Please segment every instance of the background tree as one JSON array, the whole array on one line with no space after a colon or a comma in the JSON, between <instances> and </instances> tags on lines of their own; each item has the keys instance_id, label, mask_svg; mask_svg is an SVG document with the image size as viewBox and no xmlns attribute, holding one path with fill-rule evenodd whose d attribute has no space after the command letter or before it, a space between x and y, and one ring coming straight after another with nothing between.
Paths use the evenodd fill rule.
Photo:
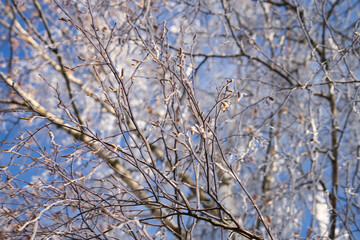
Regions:
<instances>
[{"instance_id":1,"label":"background tree","mask_svg":"<svg viewBox=\"0 0 360 240\"><path fill-rule=\"evenodd\" d=\"M140 1L2 0L0 16L1 46L0 87L1 135L0 236L7 239L165 239L355 239L360 237L359 216L359 99L359 1L317 0L310 1L292 0L247 1L218 0L202 1L148 0Z\"/></svg>"}]
</instances>

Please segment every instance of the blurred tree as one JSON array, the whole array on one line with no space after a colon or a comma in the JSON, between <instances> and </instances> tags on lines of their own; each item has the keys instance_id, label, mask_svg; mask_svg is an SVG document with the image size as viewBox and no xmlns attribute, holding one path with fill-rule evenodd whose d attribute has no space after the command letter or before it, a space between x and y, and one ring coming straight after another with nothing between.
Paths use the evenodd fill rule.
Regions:
<instances>
[{"instance_id":1,"label":"blurred tree","mask_svg":"<svg viewBox=\"0 0 360 240\"><path fill-rule=\"evenodd\" d=\"M91 0L2 0L0 14L1 49L0 64L0 109L1 113L0 172L0 235L2 239L292 239L359 239L360 144L359 113L360 39L359 0L265 0L261 1L209 0L176 1L142 0L97 1Z\"/></svg>"}]
</instances>

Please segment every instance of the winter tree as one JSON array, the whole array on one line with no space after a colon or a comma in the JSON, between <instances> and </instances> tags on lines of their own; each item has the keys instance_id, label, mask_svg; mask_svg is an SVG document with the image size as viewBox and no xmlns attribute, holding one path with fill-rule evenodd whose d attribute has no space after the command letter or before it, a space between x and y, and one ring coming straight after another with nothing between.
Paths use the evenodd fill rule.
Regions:
<instances>
[{"instance_id":1,"label":"winter tree","mask_svg":"<svg viewBox=\"0 0 360 240\"><path fill-rule=\"evenodd\" d=\"M0 203L0 239L360 239L360 105L360 10L360 2L356 0L341 1L337 0L183 0L2 0L0 4L0 128Z\"/></svg>"}]
</instances>

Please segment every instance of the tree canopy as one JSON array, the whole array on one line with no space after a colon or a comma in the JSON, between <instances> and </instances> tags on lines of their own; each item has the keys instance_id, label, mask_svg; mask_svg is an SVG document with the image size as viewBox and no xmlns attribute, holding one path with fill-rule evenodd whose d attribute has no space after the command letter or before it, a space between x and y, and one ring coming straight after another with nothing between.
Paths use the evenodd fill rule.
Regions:
<instances>
[{"instance_id":1,"label":"tree canopy","mask_svg":"<svg viewBox=\"0 0 360 240\"><path fill-rule=\"evenodd\" d=\"M0 239L293 239L360 239L360 105L359 82L360 72L360 2L356 0L341 1L337 0L161 0L1 0L0 5L0 200Z\"/></svg>"}]
</instances>

